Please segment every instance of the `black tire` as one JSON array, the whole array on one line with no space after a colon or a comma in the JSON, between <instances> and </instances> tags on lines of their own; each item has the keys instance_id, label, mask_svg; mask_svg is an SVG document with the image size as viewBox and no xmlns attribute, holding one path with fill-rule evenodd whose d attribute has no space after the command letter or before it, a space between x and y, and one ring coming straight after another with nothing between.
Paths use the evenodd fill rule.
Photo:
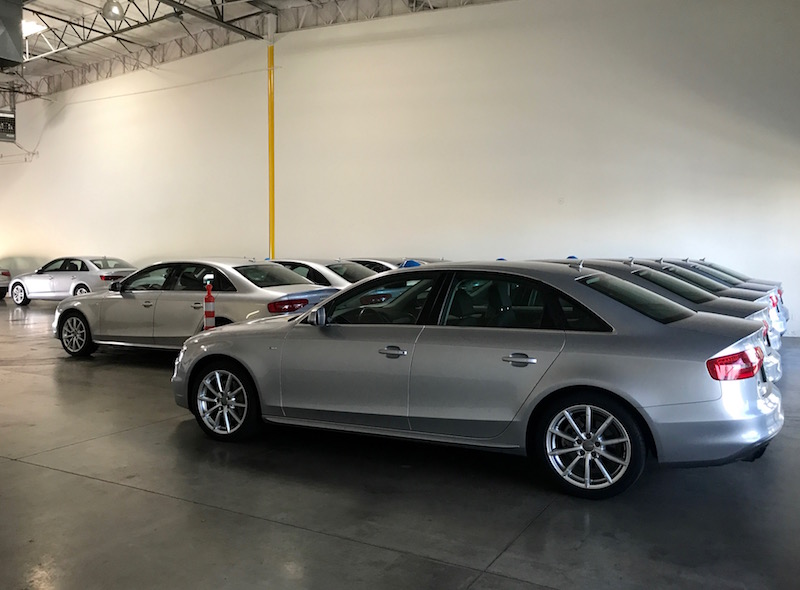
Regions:
<instances>
[{"instance_id":1,"label":"black tire","mask_svg":"<svg viewBox=\"0 0 800 590\"><path fill-rule=\"evenodd\" d=\"M30 302L24 287L21 283L14 283L11 288L12 299L16 305L23 306L28 305Z\"/></svg>"},{"instance_id":2,"label":"black tire","mask_svg":"<svg viewBox=\"0 0 800 590\"><path fill-rule=\"evenodd\" d=\"M1 288L0 289L0 299L2 299L6 296L7 292L8 289L5 287Z\"/></svg>"},{"instance_id":3,"label":"black tire","mask_svg":"<svg viewBox=\"0 0 800 590\"><path fill-rule=\"evenodd\" d=\"M255 385L248 372L235 362L221 359L212 361L196 370L190 383L189 395L191 408L199 425L205 434L213 439L221 441L236 441L248 438L257 432L261 422L260 402Z\"/></svg>"},{"instance_id":4,"label":"black tire","mask_svg":"<svg viewBox=\"0 0 800 590\"><path fill-rule=\"evenodd\" d=\"M91 292L91 290L87 285L83 284L77 284L73 291L73 295L77 296L80 295L86 294Z\"/></svg>"},{"instance_id":5,"label":"black tire","mask_svg":"<svg viewBox=\"0 0 800 590\"><path fill-rule=\"evenodd\" d=\"M539 415L529 434L527 450L529 455L554 485L567 494L589 499L604 499L619 494L635 483L643 472L647 450L644 433L632 411L622 402L608 395L593 391L575 391L561 396L549 403ZM587 429L587 415L590 423Z\"/></svg>"},{"instance_id":6,"label":"black tire","mask_svg":"<svg viewBox=\"0 0 800 590\"><path fill-rule=\"evenodd\" d=\"M62 319L60 324L58 336L64 350L74 357L84 357L90 355L97 350L97 345L92 340L90 328L86 319L83 315L77 312L67 313Z\"/></svg>"}]
</instances>

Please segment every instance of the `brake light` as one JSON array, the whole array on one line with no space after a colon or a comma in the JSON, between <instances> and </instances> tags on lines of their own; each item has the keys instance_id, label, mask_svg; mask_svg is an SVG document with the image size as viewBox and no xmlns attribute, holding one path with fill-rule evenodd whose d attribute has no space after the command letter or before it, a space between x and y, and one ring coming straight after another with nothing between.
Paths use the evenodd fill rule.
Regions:
<instances>
[{"instance_id":1,"label":"brake light","mask_svg":"<svg viewBox=\"0 0 800 590\"><path fill-rule=\"evenodd\" d=\"M121 275L100 275L100 279L104 281L115 281L120 280L125 277Z\"/></svg>"},{"instance_id":2,"label":"brake light","mask_svg":"<svg viewBox=\"0 0 800 590\"><path fill-rule=\"evenodd\" d=\"M751 378L759 371L763 363L764 353L760 347L748 348L743 351L732 354L710 359L706 363L708 371L713 379L720 381L737 380Z\"/></svg>"},{"instance_id":3,"label":"brake light","mask_svg":"<svg viewBox=\"0 0 800 590\"><path fill-rule=\"evenodd\" d=\"M2 270L4 271L0 271L0 274L4 276L10 277L11 276L10 271L6 270Z\"/></svg>"},{"instance_id":4,"label":"brake light","mask_svg":"<svg viewBox=\"0 0 800 590\"><path fill-rule=\"evenodd\" d=\"M303 308L309 303L307 299L291 299L287 300L282 300L270 302L267 307L270 313L284 313L296 311Z\"/></svg>"}]
</instances>

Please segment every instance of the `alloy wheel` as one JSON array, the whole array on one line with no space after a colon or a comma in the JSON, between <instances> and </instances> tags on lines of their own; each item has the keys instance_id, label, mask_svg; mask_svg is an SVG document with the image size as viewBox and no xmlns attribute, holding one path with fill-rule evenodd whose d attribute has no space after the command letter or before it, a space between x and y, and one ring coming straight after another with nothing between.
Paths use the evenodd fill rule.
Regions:
<instances>
[{"instance_id":1,"label":"alloy wheel","mask_svg":"<svg viewBox=\"0 0 800 590\"><path fill-rule=\"evenodd\" d=\"M90 292L88 288L82 285L75 289L75 295L77 296L86 294Z\"/></svg>"},{"instance_id":2,"label":"alloy wheel","mask_svg":"<svg viewBox=\"0 0 800 590\"><path fill-rule=\"evenodd\" d=\"M582 404L568 407L557 413L550 422L545 438L546 454L551 466L563 480L577 487L589 490L606 488L613 485L621 479L628 469L631 460L632 446L630 437L620 420L608 411L595 405Z\"/></svg>"},{"instance_id":3,"label":"alloy wheel","mask_svg":"<svg viewBox=\"0 0 800 590\"><path fill-rule=\"evenodd\" d=\"M78 316L71 316L65 320L62 330L62 341L63 345L68 352L75 354L80 353L86 344L87 338L87 331L85 323Z\"/></svg>"},{"instance_id":4,"label":"alloy wheel","mask_svg":"<svg viewBox=\"0 0 800 590\"><path fill-rule=\"evenodd\" d=\"M248 413L248 400L245 387L236 375L226 370L218 369L208 373L199 385L197 393L197 404L198 416L210 431L219 435L230 435L237 431L244 423Z\"/></svg>"},{"instance_id":5,"label":"alloy wheel","mask_svg":"<svg viewBox=\"0 0 800 590\"><path fill-rule=\"evenodd\" d=\"M12 290L12 298L15 304L22 305L26 297L24 289L21 284L16 284Z\"/></svg>"}]
</instances>

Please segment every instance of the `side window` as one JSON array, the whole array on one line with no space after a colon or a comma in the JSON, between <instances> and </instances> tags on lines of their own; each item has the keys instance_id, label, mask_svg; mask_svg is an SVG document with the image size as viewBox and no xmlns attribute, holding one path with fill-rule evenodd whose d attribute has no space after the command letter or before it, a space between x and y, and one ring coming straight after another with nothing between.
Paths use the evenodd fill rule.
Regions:
<instances>
[{"instance_id":1,"label":"side window","mask_svg":"<svg viewBox=\"0 0 800 590\"><path fill-rule=\"evenodd\" d=\"M300 267L294 272L298 272L302 269L307 274L301 275L316 284L324 286L330 286L330 282L319 272L312 268L308 267Z\"/></svg>"},{"instance_id":2,"label":"side window","mask_svg":"<svg viewBox=\"0 0 800 590\"><path fill-rule=\"evenodd\" d=\"M66 261L63 259L57 259L59 260L52 261L42 267L42 272L52 272L61 270L62 265Z\"/></svg>"},{"instance_id":3,"label":"side window","mask_svg":"<svg viewBox=\"0 0 800 590\"><path fill-rule=\"evenodd\" d=\"M215 273L215 277L213 285L213 291L230 292L234 292L237 290L232 283L225 274L219 271Z\"/></svg>"},{"instance_id":4,"label":"side window","mask_svg":"<svg viewBox=\"0 0 800 590\"><path fill-rule=\"evenodd\" d=\"M213 275L215 280L218 273L213 268L203 265L183 265L179 270L177 274L177 279L172 286L172 290L179 291L206 291L204 278L209 275Z\"/></svg>"},{"instance_id":5,"label":"side window","mask_svg":"<svg viewBox=\"0 0 800 590\"><path fill-rule=\"evenodd\" d=\"M172 266L161 266L143 270L133 275L124 281L122 285L122 290L127 291L150 290L162 290L172 269Z\"/></svg>"},{"instance_id":6,"label":"side window","mask_svg":"<svg viewBox=\"0 0 800 590\"><path fill-rule=\"evenodd\" d=\"M88 272L89 269L87 265L83 260L77 259L69 259L66 264L64 269L74 271Z\"/></svg>"},{"instance_id":7,"label":"side window","mask_svg":"<svg viewBox=\"0 0 800 590\"><path fill-rule=\"evenodd\" d=\"M327 311L331 324L412 324L416 323L438 277L430 275L423 277L395 277L391 280L372 284L366 288L350 291L347 297L336 299Z\"/></svg>"},{"instance_id":8,"label":"side window","mask_svg":"<svg viewBox=\"0 0 800 590\"><path fill-rule=\"evenodd\" d=\"M547 285L523 278L459 273L455 281L445 305L442 323L448 326L463 326L555 330L606 331L610 329L605 323L583 306Z\"/></svg>"}]
</instances>

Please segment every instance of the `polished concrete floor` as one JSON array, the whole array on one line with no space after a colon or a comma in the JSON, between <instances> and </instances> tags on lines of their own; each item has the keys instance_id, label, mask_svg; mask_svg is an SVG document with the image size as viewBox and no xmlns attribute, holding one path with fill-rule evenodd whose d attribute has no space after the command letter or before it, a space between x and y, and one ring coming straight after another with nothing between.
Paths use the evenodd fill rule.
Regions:
<instances>
[{"instance_id":1,"label":"polished concrete floor","mask_svg":"<svg viewBox=\"0 0 800 590\"><path fill-rule=\"evenodd\" d=\"M173 354L102 349L92 359L70 359L49 332L55 303L36 302L19 309L6 297L0 307L0 590L189 588L356 589L360 588L509 590L536 589L784 589L800 587L800 341L785 340L783 392L787 413L786 427L758 462L697 469L665 469L651 463L639 483L623 495L604 502L588 502L557 495L530 477L523 459L473 451L288 428L275 428L249 444L218 444L204 437L191 416L173 403L169 382Z\"/></svg>"}]
</instances>

